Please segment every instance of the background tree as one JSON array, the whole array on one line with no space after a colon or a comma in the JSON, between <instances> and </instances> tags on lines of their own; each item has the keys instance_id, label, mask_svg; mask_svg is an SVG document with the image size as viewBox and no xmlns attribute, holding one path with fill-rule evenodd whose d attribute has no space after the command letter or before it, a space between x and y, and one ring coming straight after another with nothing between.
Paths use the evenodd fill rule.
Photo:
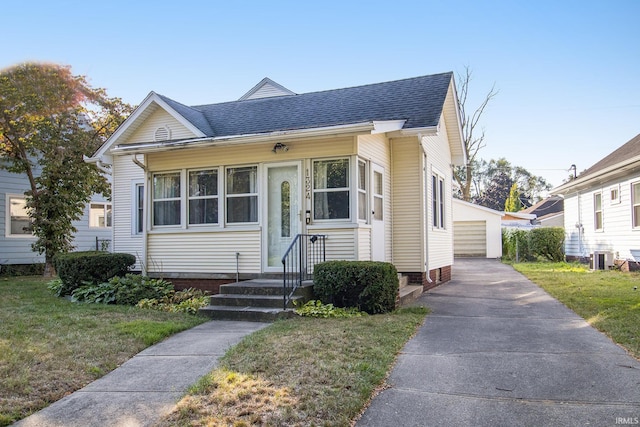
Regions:
<instances>
[{"instance_id":1,"label":"background tree","mask_svg":"<svg viewBox=\"0 0 640 427\"><path fill-rule=\"evenodd\" d=\"M485 134L484 129L478 129L479 121L489 102L492 99L497 95L498 91L493 86L477 108L471 112L469 106L467 105L472 73L469 67L465 67L464 74L458 74L457 89L458 106L461 123L464 148L467 159L467 165L454 168L454 176L460 188L461 198L466 201L471 201L472 197L471 193L476 162L476 158L479 150L485 146L484 142Z\"/></svg>"},{"instance_id":2,"label":"background tree","mask_svg":"<svg viewBox=\"0 0 640 427\"><path fill-rule=\"evenodd\" d=\"M71 250L74 229L72 222L81 218L85 207L93 194L100 193L109 196L110 188L107 181L96 167L83 161L83 155L91 155L131 111L131 107L116 98L108 98L104 89L93 89L83 76L73 76L69 67L51 64L24 63L0 72L0 156L5 160L0 166L11 172L27 176L30 188L25 194L32 230L37 239L33 246L34 251L45 254L45 275L55 274L52 262L55 253Z\"/></svg>"},{"instance_id":3,"label":"background tree","mask_svg":"<svg viewBox=\"0 0 640 427\"><path fill-rule=\"evenodd\" d=\"M515 181L511 187L509 194L504 206L504 210L507 212L517 212L521 210L522 206L520 198L520 193L518 189L518 185Z\"/></svg>"},{"instance_id":4,"label":"background tree","mask_svg":"<svg viewBox=\"0 0 640 427\"><path fill-rule=\"evenodd\" d=\"M475 201L478 204L499 211L503 210L506 201L509 195L510 188L514 182L513 181L509 174L503 171L500 171L494 175L490 183Z\"/></svg>"}]
</instances>

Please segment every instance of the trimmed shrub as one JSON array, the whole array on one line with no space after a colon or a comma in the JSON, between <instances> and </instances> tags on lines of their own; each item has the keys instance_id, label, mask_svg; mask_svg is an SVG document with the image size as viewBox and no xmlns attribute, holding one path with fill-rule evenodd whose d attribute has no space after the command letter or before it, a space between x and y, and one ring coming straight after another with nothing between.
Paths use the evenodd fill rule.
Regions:
<instances>
[{"instance_id":1,"label":"trimmed shrub","mask_svg":"<svg viewBox=\"0 0 640 427\"><path fill-rule=\"evenodd\" d=\"M60 290L59 296L69 295L77 288L86 284L91 284L95 285L101 283L106 282L113 277L118 276L124 276L135 263L136 259L134 255L123 253L112 253L97 251L88 251L84 252L75 252L55 255L54 262L58 274L64 285Z\"/></svg>"},{"instance_id":2,"label":"trimmed shrub","mask_svg":"<svg viewBox=\"0 0 640 427\"><path fill-rule=\"evenodd\" d=\"M535 254L545 258L550 261L557 262L564 261L565 257L564 250L565 233L564 228L558 227L543 227L530 230L530 239L532 248Z\"/></svg>"},{"instance_id":3,"label":"trimmed shrub","mask_svg":"<svg viewBox=\"0 0 640 427\"><path fill-rule=\"evenodd\" d=\"M383 313L393 311L395 307L399 286L396 267L392 264L383 262L361 261L330 261L314 266L314 294L325 304L332 304L337 307L353 307L371 314Z\"/></svg>"}]
</instances>

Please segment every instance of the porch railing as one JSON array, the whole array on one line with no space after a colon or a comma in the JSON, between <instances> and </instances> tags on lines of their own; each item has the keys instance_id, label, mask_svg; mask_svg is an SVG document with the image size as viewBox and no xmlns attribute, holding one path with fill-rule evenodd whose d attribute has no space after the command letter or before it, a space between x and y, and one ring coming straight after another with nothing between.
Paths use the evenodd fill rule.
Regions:
<instances>
[{"instance_id":1,"label":"porch railing","mask_svg":"<svg viewBox=\"0 0 640 427\"><path fill-rule=\"evenodd\" d=\"M286 252L282 258L283 270L283 290L284 302L283 309L286 310L288 304L298 287L302 285L303 281L312 279L313 270L315 265L326 260L326 235L314 234L298 234L293 240Z\"/></svg>"}]
</instances>

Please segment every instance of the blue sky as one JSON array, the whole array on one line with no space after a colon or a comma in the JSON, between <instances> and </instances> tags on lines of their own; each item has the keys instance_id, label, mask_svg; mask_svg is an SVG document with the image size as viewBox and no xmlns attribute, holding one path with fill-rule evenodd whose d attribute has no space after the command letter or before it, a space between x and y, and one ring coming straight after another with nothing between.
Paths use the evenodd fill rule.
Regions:
<instances>
[{"instance_id":1,"label":"blue sky","mask_svg":"<svg viewBox=\"0 0 640 427\"><path fill-rule=\"evenodd\" d=\"M487 146L478 155L485 159L503 157L558 186L572 163L583 170L640 132L640 34L637 30L640 0L436 1L268 1L104 1L39 1L5 3L2 7L4 43L0 51L0 68L31 60L70 64L74 73L86 75L93 85L136 105L152 90L191 106L238 99L266 75L296 93L332 89L450 71L461 73L467 65L473 70L469 107L477 105L494 84L499 93L489 106L483 118Z\"/></svg>"}]
</instances>

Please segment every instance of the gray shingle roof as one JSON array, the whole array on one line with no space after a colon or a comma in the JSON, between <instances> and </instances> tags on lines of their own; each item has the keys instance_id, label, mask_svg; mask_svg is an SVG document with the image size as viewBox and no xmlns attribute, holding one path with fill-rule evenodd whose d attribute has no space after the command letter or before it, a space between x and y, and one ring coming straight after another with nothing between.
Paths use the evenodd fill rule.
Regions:
<instances>
[{"instance_id":1,"label":"gray shingle roof","mask_svg":"<svg viewBox=\"0 0 640 427\"><path fill-rule=\"evenodd\" d=\"M623 145L584 171L578 176L581 178L591 175L629 159L640 156L640 134L639 134Z\"/></svg>"},{"instance_id":2,"label":"gray shingle roof","mask_svg":"<svg viewBox=\"0 0 640 427\"><path fill-rule=\"evenodd\" d=\"M212 137L231 136L352 124L372 121L393 120L406 120L405 129L436 126L439 121L449 86L453 77L452 71L445 73L348 88L301 94L258 99L253 99L189 107L165 97L161 98L206 135Z\"/></svg>"}]
</instances>

